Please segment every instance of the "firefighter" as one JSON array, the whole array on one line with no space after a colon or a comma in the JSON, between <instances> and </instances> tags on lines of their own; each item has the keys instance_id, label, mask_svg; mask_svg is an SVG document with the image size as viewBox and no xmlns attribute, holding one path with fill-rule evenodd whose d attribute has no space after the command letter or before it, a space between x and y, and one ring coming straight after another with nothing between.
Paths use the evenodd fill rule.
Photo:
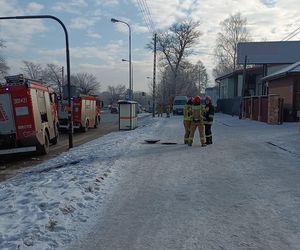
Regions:
<instances>
[{"instance_id":1,"label":"firefighter","mask_svg":"<svg viewBox=\"0 0 300 250\"><path fill-rule=\"evenodd\" d=\"M193 101L192 103L192 98L190 98L185 105L184 108L183 115L184 113L184 122L183 120L185 131L184 140L184 144L188 144L189 140L189 137L191 124L192 116L191 118L192 112L192 107Z\"/></svg>"},{"instance_id":2,"label":"firefighter","mask_svg":"<svg viewBox=\"0 0 300 250\"><path fill-rule=\"evenodd\" d=\"M206 144L212 144L212 134L211 127L213 122L214 114L214 106L212 105L211 98L210 96L206 96L205 99L205 116L204 120L205 130Z\"/></svg>"},{"instance_id":3,"label":"firefighter","mask_svg":"<svg viewBox=\"0 0 300 250\"><path fill-rule=\"evenodd\" d=\"M191 126L191 130L190 132L188 145L192 147L194 135L197 128L198 128L199 132L201 145L202 147L206 146L205 140L205 136L204 125L203 120L205 111L201 104L201 101L200 96L196 96L193 98L192 113L191 119L192 117Z\"/></svg>"}]
</instances>

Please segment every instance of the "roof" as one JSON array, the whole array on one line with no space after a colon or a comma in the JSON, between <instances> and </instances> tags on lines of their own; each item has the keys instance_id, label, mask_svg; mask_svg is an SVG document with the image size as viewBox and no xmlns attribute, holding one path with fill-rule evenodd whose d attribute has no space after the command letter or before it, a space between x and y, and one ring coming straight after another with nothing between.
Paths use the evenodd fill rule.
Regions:
<instances>
[{"instance_id":1,"label":"roof","mask_svg":"<svg viewBox=\"0 0 300 250\"><path fill-rule=\"evenodd\" d=\"M243 73L243 69L238 69L236 70L231 72L225 75L219 77L215 79L215 81L219 81L230 77L235 75ZM260 71L262 70L262 66L259 66L255 67L247 68L246 71L248 73L253 72Z\"/></svg>"},{"instance_id":2,"label":"roof","mask_svg":"<svg viewBox=\"0 0 300 250\"><path fill-rule=\"evenodd\" d=\"M276 79L284 77L289 74L296 73L300 73L300 61L297 62L281 69L261 79L264 81L267 81Z\"/></svg>"},{"instance_id":3,"label":"roof","mask_svg":"<svg viewBox=\"0 0 300 250\"><path fill-rule=\"evenodd\" d=\"M137 102L136 101L124 100L120 100L119 99L118 104L137 104Z\"/></svg>"}]
</instances>

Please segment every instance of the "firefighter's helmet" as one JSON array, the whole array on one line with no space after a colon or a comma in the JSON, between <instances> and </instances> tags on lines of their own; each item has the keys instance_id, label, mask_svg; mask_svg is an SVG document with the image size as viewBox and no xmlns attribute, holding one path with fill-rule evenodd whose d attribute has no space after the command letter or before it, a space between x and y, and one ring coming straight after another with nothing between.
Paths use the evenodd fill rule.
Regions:
<instances>
[{"instance_id":1,"label":"firefighter's helmet","mask_svg":"<svg viewBox=\"0 0 300 250\"><path fill-rule=\"evenodd\" d=\"M196 104L200 104L201 100L200 96L195 96L193 99L193 103Z\"/></svg>"},{"instance_id":2,"label":"firefighter's helmet","mask_svg":"<svg viewBox=\"0 0 300 250\"><path fill-rule=\"evenodd\" d=\"M207 101L211 102L211 97L209 96L205 96L205 101Z\"/></svg>"}]
</instances>

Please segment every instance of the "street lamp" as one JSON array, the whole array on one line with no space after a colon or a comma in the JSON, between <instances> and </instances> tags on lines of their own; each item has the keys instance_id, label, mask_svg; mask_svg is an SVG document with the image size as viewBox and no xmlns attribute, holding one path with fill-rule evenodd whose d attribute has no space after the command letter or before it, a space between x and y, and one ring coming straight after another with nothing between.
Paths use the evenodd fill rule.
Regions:
<instances>
[{"instance_id":1,"label":"street lamp","mask_svg":"<svg viewBox=\"0 0 300 250\"><path fill-rule=\"evenodd\" d=\"M0 17L0 20L22 19L52 19L56 21L61 25L63 29L65 34L66 52L66 56L67 76L68 96L68 104L69 108L68 110L68 114L69 132L68 130L69 138L69 148L73 148L73 121L71 105L71 95L70 74L70 64L69 45L68 32L63 22L58 18L54 16L50 15L29 15L25 16L12 16Z\"/></svg>"},{"instance_id":2,"label":"street lamp","mask_svg":"<svg viewBox=\"0 0 300 250\"><path fill-rule=\"evenodd\" d=\"M132 74L131 76L132 72L131 53L131 28L129 24L127 22L113 18L111 18L111 22L114 23L122 23L128 26L129 32L129 83L130 97L130 101L132 98Z\"/></svg>"},{"instance_id":3,"label":"street lamp","mask_svg":"<svg viewBox=\"0 0 300 250\"><path fill-rule=\"evenodd\" d=\"M130 94L129 96L132 101L133 98L133 88L134 74L134 67L132 62L131 71L131 89L129 89ZM128 62L129 64L129 60L125 59L122 59L122 62Z\"/></svg>"}]
</instances>

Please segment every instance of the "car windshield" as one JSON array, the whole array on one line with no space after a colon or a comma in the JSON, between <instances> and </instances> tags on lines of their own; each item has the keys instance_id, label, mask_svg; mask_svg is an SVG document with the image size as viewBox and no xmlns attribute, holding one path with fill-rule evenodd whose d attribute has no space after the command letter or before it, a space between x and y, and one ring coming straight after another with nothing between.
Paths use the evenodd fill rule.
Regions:
<instances>
[{"instance_id":1,"label":"car windshield","mask_svg":"<svg viewBox=\"0 0 300 250\"><path fill-rule=\"evenodd\" d=\"M279 250L300 249L300 0L38 0L0 0L0 250L62 249L77 250L91 249L124 250L177 250L220 249L237 250L256 249Z\"/></svg>"},{"instance_id":2,"label":"car windshield","mask_svg":"<svg viewBox=\"0 0 300 250\"><path fill-rule=\"evenodd\" d=\"M186 104L186 100L175 100L174 103L174 105L185 105Z\"/></svg>"}]
</instances>

